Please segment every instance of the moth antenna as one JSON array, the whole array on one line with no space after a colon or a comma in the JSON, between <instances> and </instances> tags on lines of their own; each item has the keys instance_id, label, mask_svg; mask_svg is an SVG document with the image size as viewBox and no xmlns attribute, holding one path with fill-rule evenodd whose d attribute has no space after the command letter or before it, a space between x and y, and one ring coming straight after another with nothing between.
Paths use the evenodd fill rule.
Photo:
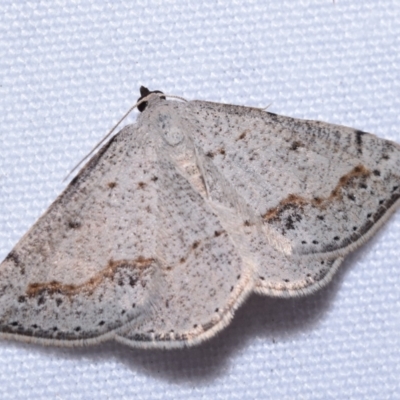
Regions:
<instances>
[{"instance_id":1,"label":"moth antenna","mask_svg":"<svg viewBox=\"0 0 400 400\"><path fill-rule=\"evenodd\" d=\"M81 159L65 177L62 182L65 182L82 164L85 161L108 139L124 119L136 108L141 104L149 100L151 95L156 94L160 97L166 97L178 99L187 102L185 98L178 96L161 93L151 93L151 94L142 99L136 103L131 107L129 109L111 129L95 146L88 154Z\"/></svg>"},{"instance_id":2,"label":"moth antenna","mask_svg":"<svg viewBox=\"0 0 400 400\"><path fill-rule=\"evenodd\" d=\"M272 103L270 103L265 107L263 108L259 108L264 111L265 111L274 103L270 102Z\"/></svg>"}]
</instances>

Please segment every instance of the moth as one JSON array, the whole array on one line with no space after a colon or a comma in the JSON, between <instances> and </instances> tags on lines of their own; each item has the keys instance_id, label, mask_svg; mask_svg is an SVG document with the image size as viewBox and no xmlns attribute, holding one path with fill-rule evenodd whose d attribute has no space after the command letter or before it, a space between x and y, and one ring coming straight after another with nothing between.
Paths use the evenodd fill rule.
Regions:
<instances>
[{"instance_id":1,"label":"moth","mask_svg":"<svg viewBox=\"0 0 400 400\"><path fill-rule=\"evenodd\" d=\"M359 130L328 123L290 118L254 108L200 101L167 100L165 94L142 87L137 122L122 129L91 158L64 191L19 242L0 265L0 338L21 340L61 346L87 345L113 339L133 347L168 348L195 345L213 336L230 322L236 309L253 292L269 296L292 297L314 292L330 281L346 255L368 240L397 208L400 195L400 145Z\"/></svg>"}]
</instances>

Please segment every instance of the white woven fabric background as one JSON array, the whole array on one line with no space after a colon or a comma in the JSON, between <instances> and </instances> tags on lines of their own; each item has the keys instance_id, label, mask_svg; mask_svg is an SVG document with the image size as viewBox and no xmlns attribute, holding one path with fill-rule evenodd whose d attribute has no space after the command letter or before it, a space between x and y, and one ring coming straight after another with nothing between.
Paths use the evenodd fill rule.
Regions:
<instances>
[{"instance_id":1,"label":"white woven fabric background","mask_svg":"<svg viewBox=\"0 0 400 400\"><path fill-rule=\"evenodd\" d=\"M23 2L15 0L1 0L0 9L0 259L4 257L64 187L62 179L137 99L140 84L184 97L245 105L265 106L272 102L270 111L295 117L321 120L351 126L400 142L400 2L396 0L333 0L187 1L78 1L54 0ZM8 341L0 341L0 399L7 399L322 399L400 399L400 212L397 212L369 243L349 257L331 284L313 296L291 300L271 299L253 296L239 310L232 324L215 338L195 348L170 351L135 350L113 343L88 348L68 349L50 348Z\"/></svg>"}]
</instances>

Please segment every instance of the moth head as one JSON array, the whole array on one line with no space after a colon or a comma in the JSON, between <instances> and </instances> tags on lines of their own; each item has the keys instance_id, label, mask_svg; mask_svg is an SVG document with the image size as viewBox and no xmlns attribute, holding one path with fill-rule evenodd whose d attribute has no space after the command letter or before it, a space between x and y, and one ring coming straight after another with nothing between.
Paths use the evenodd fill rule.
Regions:
<instances>
[{"instance_id":1,"label":"moth head","mask_svg":"<svg viewBox=\"0 0 400 400\"><path fill-rule=\"evenodd\" d=\"M138 102L152 93L164 93L162 92L157 90L155 91L151 91L145 87L141 85L140 89L140 93L141 97L137 100ZM148 103L147 102L143 102L138 106L138 110L141 112L143 112L147 106ZM160 97L165 100L165 98L164 96Z\"/></svg>"}]
</instances>

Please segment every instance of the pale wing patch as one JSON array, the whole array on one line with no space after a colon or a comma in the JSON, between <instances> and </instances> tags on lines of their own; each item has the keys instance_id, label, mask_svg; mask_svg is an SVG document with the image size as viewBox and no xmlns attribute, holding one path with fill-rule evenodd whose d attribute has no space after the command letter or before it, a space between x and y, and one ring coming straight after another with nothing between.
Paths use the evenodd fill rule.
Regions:
<instances>
[{"instance_id":1,"label":"pale wing patch","mask_svg":"<svg viewBox=\"0 0 400 400\"><path fill-rule=\"evenodd\" d=\"M154 278L157 296L152 297L150 307L138 319L119 331L119 340L133 346L156 347L180 347L200 342L225 326L233 316L234 311L251 290L253 286L253 271L243 263L231 240L212 209L182 175L179 167L171 159L171 150L160 147L158 161L158 193L159 199L157 219L158 232L157 237L157 253L160 264Z\"/></svg>"},{"instance_id":2,"label":"pale wing patch","mask_svg":"<svg viewBox=\"0 0 400 400\"><path fill-rule=\"evenodd\" d=\"M337 260L326 257L302 257L294 254L291 241L274 227L266 224L254 212L250 207L246 207L244 200L233 191L232 185L222 176L209 159L205 157L202 161L203 167L206 174L205 180L209 188L208 193L211 203L221 222L229 234L244 262L258 272L255 291L265 294L284 297L289 297L315 291L329 281L332 275L337 269L343 260L340 256Z\"/></svg>"},{"instance_id":3,"label":"pale wing patch","mask_svg":"<svg viewBox=\"0 0 400 400\"><path fill-rule=\"evenodd\" d=\"M197 127L194 139L197 146L201 148L225 178L265 224L290 242L293 255L308 255L337 257L344 255L371 235L397 205L400 195L400 147L396 144L359 131L319 122L298 120L248 108L195 101L190 103L192 118Z\"/></svg>"},{"instance_id":4,"label":"pale wing patch","mask_svg":"<svg viewBox=\"0 0 400 400\"><path fill-rule=\"evenodd\" d=\"M147 305L152 284L152 277L156 268L154 235L156 224L154 217L157 197L154 181L154 163L155 155L150 142L144 147L137 147L139 131L132 126L125 129L100 151L16 246L0 266L0 330L4 335L13 334L27 335L33 339L50 339L69 341L95 338L119 327L140 314Z\"/></svg>"}]
</instances>

